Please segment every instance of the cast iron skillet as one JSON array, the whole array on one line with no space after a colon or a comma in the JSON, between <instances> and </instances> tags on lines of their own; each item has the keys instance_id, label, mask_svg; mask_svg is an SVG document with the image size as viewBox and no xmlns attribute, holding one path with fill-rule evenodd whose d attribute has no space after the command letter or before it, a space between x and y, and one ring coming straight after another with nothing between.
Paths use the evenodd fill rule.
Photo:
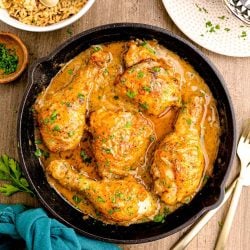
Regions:
<instances>
[{"instance_id":1,"label":"cast iron skillet","mask_svg":"<svg viewBox=\"0 0 250 250\"><path fill-rule=\"evenodd\" d=\"M29 69L28 84L19 112L18 127L18 135L19 155L22 168L30 184L43 205L51 214L65 224L72 227L82 234L89 237L101 240L118 243L139 243L153 241L170 235L178 231L192 223L207 211L218 206L224 195L225 182L231 167L233 158L235 155L235 120L234 113L231 101L223 79L212 63L197 49L187 41L160 28L143 24L121 23L119 24L112 24L99 27L86 31L70 39L60 46L48 56L35 62ZM91 218L87 220L82 220L82 214L73 208L62 199L48 184L39 161L34 155L35 150L34 137L34 125L32 113L32 106L35 101L37 95L49 84L51 79L60 69L60 64L68 61L90 46L90 45L131 39L131 38L150 39L157 39L162 45L175 52L190 63L199 73L207 83L217 101L217 105L222 129L221 141L217 158L214 167L214 174L203 188L188 205L183 206L167 217L164 223L158 223L152 222L134 225L127 227L110 225L106 225Z\"/></svg>"}]
</instances>

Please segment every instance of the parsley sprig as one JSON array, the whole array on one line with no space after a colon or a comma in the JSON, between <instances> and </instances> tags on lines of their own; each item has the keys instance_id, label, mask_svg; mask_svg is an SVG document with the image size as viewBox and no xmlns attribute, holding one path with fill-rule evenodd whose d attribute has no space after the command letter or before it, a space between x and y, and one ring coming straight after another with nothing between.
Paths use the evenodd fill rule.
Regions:
<instances>
[{"instance_id":1,"label":"parsley sprig","mask_svg":"<svg viewBox=\"0 0 250 250\"><path fill-rule=\"evenodd\" d=\"M19 164L13 159L4 154L4 155L0 156L0 180L4 180L9 182L10 183L6 183L1 186L0 187L0 193L1 193L6 196L9 196L17 192L25 192L34 195L34 193L30 190L29 185L27 181L23 176Z\"/></svg>"}]
</instances>

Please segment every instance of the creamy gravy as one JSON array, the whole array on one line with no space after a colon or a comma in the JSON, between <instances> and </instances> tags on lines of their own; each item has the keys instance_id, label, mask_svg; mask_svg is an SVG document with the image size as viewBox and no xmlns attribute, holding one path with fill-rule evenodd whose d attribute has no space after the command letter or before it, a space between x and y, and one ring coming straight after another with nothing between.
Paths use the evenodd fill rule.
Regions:
<instances>
[{"instance_id":1,"label":"creamy gravy","mask_svg":"<svg viewBox=\"0 0 250 250\"><path fill-rule=\"evenodd\" d=\"M205 162L205 170L203 174L203 180L212 174L214 161L216 157L218 148L220 130L216 103L208 87L204 81L194 69L193 67L174 53L164 48L164 52L162 56L166 62L172 66L180 77L182 86L182 98L184 103L188 101L190 95L202 96L205 100L203 118L201 124L201 139ZM97 110L104 106L109 109L116 110L117 108L132 111L136 110L135 106L119 98L115 92L114 83L118 75L123 72L121 56L124 50L125 42L116 42L108 44L101 45L103 50L112 53L112 60L107 67L97 79L89 97L88 104L88 114L93 111ZM91 148L91 135L86 131L83 136L80 144L73 150L57 153L50 152L46 157L41 157L42 162L45 169L52 160L59 159L66 159L77 169L92 179L96 180L100 179L96 169L96 163ZM161 118L148 115L146 116L152 123L154 127L156 136L148 152L146 161L138 162L137 176L150 190L152 182L149 169L152 162L152 158L154 150L167 133L173 132L175 122L178 117L178 109L171 108ZM105 222L113 223L105 220L97 211L95 211L84 195L73 192L60 185L53 178L48 177L49 183L70 203L85 214L84 219L89 215ZM79 66L79 60L84 64L86 64L90 52L90 48L80 54L64 66L60 72L52 79L50 86L46 91L54 91L58 90L71 81ZM49 152L41 141L38 129L36 132L36 139L40 142L37 146L45 152ZM179 205L172 207L167 207L167 211L174 211ZM162 204L161 211L166 210L166 205ZM149 42L154 43L154 41Z\"/></svg>"}]
</instances>

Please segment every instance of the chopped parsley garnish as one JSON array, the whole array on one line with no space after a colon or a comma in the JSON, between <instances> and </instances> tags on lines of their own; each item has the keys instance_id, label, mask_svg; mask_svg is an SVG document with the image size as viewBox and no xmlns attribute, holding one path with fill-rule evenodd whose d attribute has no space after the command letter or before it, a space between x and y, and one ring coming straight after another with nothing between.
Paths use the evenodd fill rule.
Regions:
<instances>
[{"instance_id":1,"label":"chopped parsley garnish","mask_svg":"<svg viewBox=\"0 0 250 250\"><path fill-rule=\"evenodd\" d=\"M154 67L151 69L155 72L160 72L161 68L160 70L160 67Z\"/></svg>"},{"instance_id":2,"label":"chopped parsley garnish","mask_svg":"<svg viewBox=\"0 0 250 250\"><path fill-rule=\"evenodd\" d=\"M82 100L84 100L84 96L85 97L82 93L78 93L78 96L77 97Z\"/></svg>"},{"instance_id":3,"label":"chopped parsley garnish","mask_svg":"<svg viewBox=\"0 0 250 250\"><path fill-rule=\"evenodd\" d=\"M72 36L73 33L71 28L69 26L66 31L69 36Z\"/></svg>"},{"instance_id":4,"label":"chopped parsley garnish","mask_svg":"<svg viewBox=\"0 0 250 250\"><path fill-rule=\"evenodd\" d=\"M50 118L50 122L53 123L54 123L57 118L58 114L56 110L54 110L51 115Z\"/></svg>"},{"instance_id":5,"label":"chopped parsley garnish","mask_svg":"<svg viewBox=\"0 0 250 250\"><path fill-rule=\"evenodd\" d=\"M36 145L41 144L42 144L42 141L40 139L36 139L38 140L35 140L35 144L38 144Z\"/></svg>"},{"instance_id":6,"label":"chopped parsley garnish","mask_svg":"<svg viewBox=\"0 0 250 250\"><path fill-rule=\"evenodd\" d=\"M103 73L104 76L109 74L109 72L107 68L106 67Z\"/></svg>"},{"instance_id":7,"label":"chopped parsley garnish","mask_svg":"<svg viewBox=\"0 0 250 250\"><path fill-rule=\"evenodd\" d=\"M68 134L69 137L71 137L76 133L73 131L69 131Z\"/></svg>"},{"instance_id":8,"label":"chopped parsley garnish","mask_svg":"<svg viewBox=\"0 0 250 250\"><path fill-rule=\"evenodd\" d=\"M154 135L150 135L149 139L150 139L151 142L154 142L156 138L155 137Z\"/></svg>"},{"instance_id":9,"label":"chopped parsley garnish","mask_svg":"<svg viewBox=\"0 0 250 250\"><path fill-rule=\"evenodd\" d=\"M18 64L18 58L15 52L10 50L11 49L6 48L6 45L1 43L0 44L0 68L3 72L6 75L10 74L16 71Z\"/></svg>"},{"instance_id":10,"label":"chopped parsley garnish","mask_svg":"<svg viewBox=\"0 0 250 250\"><path fill-rule=\"evenodd\" d=\"M139 79L144 77L144 72L140 71L139 71L137 75L137 79L138 77Z\"/></svg>"},{"instance_id":11,"label":"chopped parsley garnish","mask_svg":"<svg viewBox=\"0 0 250 250\"><path fill-rule=\"evenodd\" d=\"M41 157L43 156L45 159L49 158L50 155L49 152L45 151L41 149L37 148L34 154L36 155L34 156Z\"/></svg>"},{"instance_id":12,"label":"chopped parsley garnish","mask_svg":"<svg viewBox=\"0 0 250 250\"><path fill-rule=\"evenodd\" d=\"M100 51L102 49L98 46L95 46L94 48L93 46L93 50L96 52Z\"/></svg>"},{"instance_id":13,"label":"chopped parsley garnish","mask_svg":"<svg viewBox=\"0 0 250 250\"><path fill-rule=\"evenodd\" d=\"M145 91L150 93L151 91L151 87L149 86L143 86L143 90L145 90Z\"/></svg>"},{"instance_id":14,"label":"chopped parsley garnish","mask_svg":"<svg viewBox=\"0 0 250 250\"><path fill-rule=\"evenodd\" d=\"M39 149L36 149L35 154L34 152L35 156L40 157L42 156L42 152L41 149L37 148Z\"/></svg>"},{"instance_id":15,"label":"chopped parsley garnish","mask_svg":"<svg viewBox=\"0 0 250 250\"><path fill-rule=\"evenodd\" d=\"M72 198L75 203L78 204L82 201L82 198L78 197L80 196L74 195Z\"/></svg>"},{"instance_id":16,"label":"chopped parsley garnish","mask_svg":"<svg viewBox=\"0 0 250 250\"><path fill-rule=\"evenodd\" d=\"M104 203L106 201L100 196L98 196L97 199L98 202L100 202Z\"/></svg>"},{"instance_id":17,"label":"chopped parsley garnish","mask_svg":"<svg viewBox=\"0 0 250 250\"><path fill-rule=\"evenodd\" d=\"M149 110L147 109L149 108L147 103L145 101L144 103L140 103L139 106L145 110Z\"/></svg>"},{"instance_id":18,"label":"chopped parsley garnish","mask_svg":"<svg viewBox=\"0 0 250 250\"><path fill-rule=\"evenodd\" d=\"M80 155L82 159L85 163L91 163L92 161L92 157L91 157L83 150L81 150Z\"/></svg>"},{"instance_id":19,"label":"chopped parsley garnish","mask_svg":"<svg viewBox=\"0 0 250 250\"><path fill-rule=\"evenodd\" d=\"M152 49L149 44L145 41L142 41L144 42L140 45L146 48L150 53L155 54L156 53L155 50Z\"/></svg>"},{"instance_id":20,"label":"chopped parsley garnish","mask_svg":"<svg viewBox=\"0 0 250 250\"><path fill-rule=\"evenodd\" d=\"M246 31L242 31L241 35L238 37L245 38L247 37L247 32Z\"/></svg>"},{"instance_id":21,"label":"chopped parsley garnish","mask_svg":"<svg viewBox=\"0 0 250 250\"><path fill-rule=\"evenodd\" d=\"M126 79L125 78L121 78L121 82L122 84L126 82Z\"/></svg>"},{"instance_id":22,"label":"chopped parsley garnish","mask_svg":"<svg viewBox=\"0 0 250 250\"><path fill-rule=\"evenodd\" d=\"M69 69L68 72L69 75L72 75L73 73L73 69Z\"/></svg>"},{"instance_id":23,"label":"chopped parsley garnish","mask_svg":"<svg viewBox=\"0 0 250 250\"><path fill-rule=\"evenodd\" d=\"M231 30L228 28L223 29L227 32L229 32Z\"/></svg>"},{"instance_id":24,"label":"chopped parsley garnish","mask_svg":"<svg viewBox=\"0 0 250 250\"><path fill-rule=\"evenodd\" d=\"M190 119L186 119L187 124L190 125L192 124L192 120L189 118Z\"/></svg>"},{"instance_id":25,"label":"chopped parsley garnish","mask_svg":"<svg viewBox=\"0 0 250 250\"><path fill-rule=\"evenodd\" d=\"M55 131L59 132L61 130L59 126L60 125L56 125L53 127L53 131Z\"/></svg>"},{"instance_id":26,"label":"chopped parsley garnish","mask_svg":"<svg viewBox=\"0 0 250 250\"><path fill-rule=\"evenodd\" d=\"M129 121L125 124L125 128L130 128L132 125L133 124Z\"/></svg>"},{"instance_id":27,"label":"chopped parsley garnish","mask_svg":"<svg viewBox=\"0 0 250 250\"><path fill-rule=\"evenodd\" d=\"M133 99L137 94L135 92L128 90L126 94L129 98Z\"/></svg>"},{"instance_id":28,"label":"chopped parsley garnish","mask_svg":"<svg viewBox=\"0 0 250 250\"><path fill-rule=\"evenodd\" d=\"M155 222L159 222L164 223L165 221L165 215L163 214L159 214L155 216L154 217L153 221Z\"/></svg>"},{"instance_id":29,"label":"chopped parsley garnish","mask_svg":"<svg viewBox=\"0 0 250 250\"><path fill-rule=\"evenodd\" d=\"M103 151L108 154L111 154L111 149L107 148L102 148Z\"/></svg>"}]
</instances>

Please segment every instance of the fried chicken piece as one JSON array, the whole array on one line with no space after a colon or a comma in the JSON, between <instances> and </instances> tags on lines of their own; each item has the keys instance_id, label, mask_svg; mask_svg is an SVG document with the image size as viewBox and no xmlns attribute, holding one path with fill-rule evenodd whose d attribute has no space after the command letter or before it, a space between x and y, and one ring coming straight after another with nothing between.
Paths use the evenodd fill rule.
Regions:
<instances>
[{"instance_id":1,"label":"fried chicken piece","mask_svg":"<svg viewBox=\"0 0 250 250\"><path fill-rule=\"evenodd\" d=\"M117 223L130 223L147 218L152 218L158 211L158 203L156 198L151 193L147 191L143 185L139 183L131 176L121 180L109 180L109 179L98 181L92 180L74 170L66 160L53 160L47 168L47 173L57 180L61 185L70 189L84 194L91 203L104 217Z\"/></svg>"},{"instance_id":2,"label":"fried chicken piece","mask_svg":"<svg viewBox=\"0 0 250 250\"><path fill-rule=\"evenodd\" d=\"M53 84L57 84L52 81L48 88L37 98L35 105L35 109L37 113L37 119L40 131L44 142L50 151L57 152L73 149L79 144L85 127L85 120L86 106L89 94L97 76L101 69L104 68L109 60L109 54L100 50L92 54L87 65L83 65L80 57L77 58L73 69L69 72L73 77L59 89L53 89Z\"/></svg>"},{"instance_id":3,"label":"fried chicken piece","mask_svg":"<svg viewBox=\"0 0 250 250\"><path fill-rule=\"evenodd\" d=\"M177 79L171 71L171 68L166 67L166 66L163 62L159 62L148 60L139 63L127 69L124 73L120 78L116 86L117 95L121 96L127 100L137 105L138 105L139 110L146 113L158 116L166 111L170 106L181 107L181 95L179 83Z\"/></svg>"},{"instance_id":4,"label":"fried chicken piece","mask_svg":"<svg viewBox=\"0 0 250 250\"><path fill-rule=\"evenodd\" d=\"M144 156L150 143L150 138L153 133L153 129L151 123L139 113L135 113L124 111L114 111L101 109L91 114L90 123L91 130L94 138L92 145L95 156L97 161L99 174L103 177L111 177L115 175L124 176L133 173L136 167L136 163L142 159L144 161Z\"/></svg>"},{"instance_id":5,"label":"fried chicken piece","mask_svg":"<svg viewBox=\"0 0 250 250\"><path fill-rule=\"evenodd\" d=\"M205 164L202 145L201 142L200 127L203 111L203 106L204 102L202 97L195 97L181 110L177 120L174 132L166 136L155 153L154 157L154 161L152 165L152 173L154 180L154 189L155 191L167 205L174 205L178 203L186 203L196 192L200 186Z\"/></svg>"}]
</instances>

